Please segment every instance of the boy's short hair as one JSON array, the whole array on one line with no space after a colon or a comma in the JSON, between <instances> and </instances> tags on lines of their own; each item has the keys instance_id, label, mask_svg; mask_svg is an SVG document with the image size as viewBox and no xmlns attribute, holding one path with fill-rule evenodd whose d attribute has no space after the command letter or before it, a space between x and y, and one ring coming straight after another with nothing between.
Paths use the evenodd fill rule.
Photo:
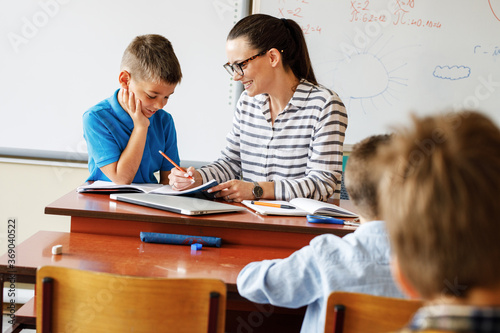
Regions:
<instances>
[{"instance_id":1,"label":"boy's short hair","mask_svg":"<svg viewBox=\"0 0 500 333\"><path fill-rule=\"evenodd\" d=\"M170 84L176 84L180 83L182 76L181 68L170 41L161 35L151 34L136 37L128 46L123 55L121 63L121 70L127 70L130 74L132 78L142 81L159 83L157 82L162 82Z\"/></svg>"},{"instance_id":2,"label":"boy's short hair","mask_svg":"<svg viewBox=\"0 0 500 333\"><path fill-rule=\"evenodd\" d=\"M413 117L414 127L395 136L384 157L383 167L391 170L385 174L381 187L381 197L382 215L386 221L393 249L397 257L401 273L424 299L434 299L443 295L466 297L469 290L479 287L487 288L500 286L500 203L499 199L500 181L500 130L490 119L476 112L464 112L421 118Z\"/></svg>"},{"instance_id":3,"label":"boy's short hair","mask_svg":"<svg viewBox=\"0 0 500 333\"><path fill-rule=\"evenodd\" d=\"M345 186L350 198L353 202L360 214L364 217L372 220L379 218L378 207L378 189L380 176L374 173L373 166L373 162L377 155L377 151L381 146L386 145L390 142L391 136L387 134L382 135L375 135L367 138L354 145L351 153L348 158L345 170L345 174L344 178Z\"/></svg>"}]
</instances>

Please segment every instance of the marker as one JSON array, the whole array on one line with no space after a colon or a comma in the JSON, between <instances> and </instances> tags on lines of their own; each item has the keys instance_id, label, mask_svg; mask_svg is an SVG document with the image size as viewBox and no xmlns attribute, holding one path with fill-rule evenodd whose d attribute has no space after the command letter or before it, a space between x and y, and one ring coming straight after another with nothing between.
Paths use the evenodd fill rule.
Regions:
<instances>
[{"instance_id":1,"label":"marker","mask_svg":"<svg viewBox=\"0 0 500 333\"><path fill-rule=\"evenodd\" d=\"M272 207L288 209L295 209L295 207L290 205L286 205L280 204L272 203L257 201L252 201L251 203L255 205L267 206Z\"/></svg>"},{"instance_id":2,"label":"marker","mask_svg":"<svg viewBox=\"0 0 500 333\"><path fill-rule=\"evenodd\" d=\"M176 169L182 172L186 173L186 171L179 166L165 154L160 150L159 153L165 158L172 164L173 164ZM187 178L191 179L191 182L194 183L195 181L193 177L188 175L187 174Z\"/></svg>"},{"instance_id":3,"label":"marker","mask_svg":"<svg viewBox=\"0 0 500 333\"><path fill-rule=\"evenodd\" d=\"M344 220L335 218L334 217L318 215L307 215L306 217L308 222L313 223L319 223L338 224L344 224L345 222Z\"/></svg>"},{"instance_id":4,"label":"marker","mask_svg":"<svg viewBox=\"0 0 500 333\"><path fill-rule=\"evenodd\" d=\"M357 222L357 219L353 221L349 221L335 218L330 216L314 215L307 215L306 217L308 222L312 223L316 223L337 224L341 224L349 226L360 226L360 224L361 223Z\"/></svg>"}]
</instances>

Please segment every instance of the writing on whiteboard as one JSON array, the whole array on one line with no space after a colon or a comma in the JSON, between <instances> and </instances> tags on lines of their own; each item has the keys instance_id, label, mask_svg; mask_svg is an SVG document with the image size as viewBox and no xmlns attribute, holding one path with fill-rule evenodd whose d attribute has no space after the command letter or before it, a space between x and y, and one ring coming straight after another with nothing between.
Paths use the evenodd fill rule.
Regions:
<instances>
[{"instance_id":1,"label":"writing on whiteboard","mask_svg":"<svg viewBox=\"0 0 500 333\"><path fill-rule=\"evenodd\" d=\"M351 12L350 15L350 22L361 22L365 23L372 22L391 22L395 26L409 26L427 28L441 28L441 23L440 22L427 19L412 17L412 12L415 6L414 0L397 0L388 3L388 7L389 11L383 10L378 12L371 9L369 0L349 0Z\"/></svg>"},{"instance_id":2,"label":"writing on whiteboard","mask_svg":"<svg viewBox=\"0 0 500 333\"><path fill-rule=\"evenodd\" d=\"M393 23L395 25L403 25L416 27L429 28L441 28L441 23L426 19L412 17L411 14L415 6L414 0L396 0L394 6L393 12L394 16Z\"/></svg>"},{"instance_id":3,"label":"writing on whiteboard","mask_svg":"<svg viewBox=\"0 0 500 333\"><path fill-rule=\"evenodd\" d=\"M387 18L385 14L376 13L371 11L369 7L370 3L368 0L361 1L355 0L351 0L351 13L350 22L386 22Z\"/></svg>"},{"instance_id":4,"label":"writing on whiteboard","mask_svg":"<svg viewBox=\"0 0 500 333\"><path fill-rule=\"evenodd\" d=\"M476 45L474 48L474 54L483 55L491 55L495 61L500 55L500 47L498 46L493 46L489 47L480 45Z\"/></svg>"},{"instance_id":5,"label":"writing on whiteboard","mask_svg":"<svg viewBox=\"0 0 500 333\"><path fill-rule=\"evenodd\" d=\"M283 0L278 0L280 6L277 10L276 16L282 18L287 18L294 19L298 23L302 30L305 35L314 34L320 34L322 30L322 26L309 22L303 22L304 17L307 17L307 8L310 4L308 0L293 0L289 1Z\"/></svg>"}]
</instances>

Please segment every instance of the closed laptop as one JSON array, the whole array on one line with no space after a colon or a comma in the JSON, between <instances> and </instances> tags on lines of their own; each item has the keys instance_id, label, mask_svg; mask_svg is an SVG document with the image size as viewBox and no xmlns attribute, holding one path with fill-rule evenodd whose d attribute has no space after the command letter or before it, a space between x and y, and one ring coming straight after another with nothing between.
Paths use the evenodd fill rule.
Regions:
<instances>
[{"instance_id":1,"label":"closed laptop","mask_svg":"<svg viewBox=\"0 0 500 333\"><path fill-rule=\"evenodd\" d=\"M124 193L122 194L111 194L110 198L115 200L149 207L177 213L185 215L199 215L234 212L245 210L244 207L237 206L214 201L190 197L143 193Z\"/></svg>"}]
</instances>

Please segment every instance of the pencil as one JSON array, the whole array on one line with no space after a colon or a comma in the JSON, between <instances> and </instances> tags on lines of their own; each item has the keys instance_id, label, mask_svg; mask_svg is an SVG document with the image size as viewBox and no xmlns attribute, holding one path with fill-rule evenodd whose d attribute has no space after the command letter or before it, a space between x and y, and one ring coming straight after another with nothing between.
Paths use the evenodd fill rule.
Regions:
<instances>
[{"instance_id":1,"label":"pencil","mask_svg":"<svg viewBox=\"0 0 500 333\"><path fill-rule=\"evenodd\" d=\"M164 153L160 150L159 153L165 158L172 164L173 164L176 169L182 172L186 173L186 170L183 169L179 166ZM195 181L193 177L188 175L187 174L187 178L192 179L190 180L194 183Z\"/></svg>"},{"instance_id":2,"label":"pencil","mask_svg":"<svg viewBox=\"0 0 500 333\"><path fill-rule=\"evenodd\" d=\"M272 207L288 209L295 209L295 207L290 205L286 205L274 203L265 202L257 201L252 201L251 203L255 205L267 206Z\"/></svg>"}]
</instances>

